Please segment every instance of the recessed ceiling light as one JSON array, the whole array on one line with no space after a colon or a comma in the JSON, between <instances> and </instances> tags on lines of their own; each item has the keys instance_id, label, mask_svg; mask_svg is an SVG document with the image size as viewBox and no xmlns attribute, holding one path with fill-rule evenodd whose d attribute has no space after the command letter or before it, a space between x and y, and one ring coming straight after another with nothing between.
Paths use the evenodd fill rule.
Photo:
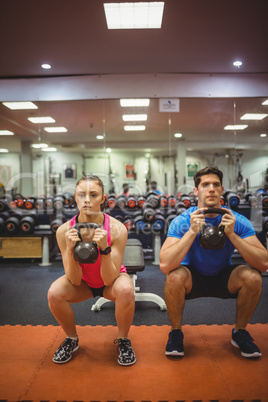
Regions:
<instances>
[{"instance_id":1,"label":"recessed ceiling light","mask_svg":"<svg viewBox=\"0 0 268 402\"><path fill-rule=\"evenodd\" d=\"M12 132L8 130L0 130L0 135L14 135L14 132Z\"/></svg>"},{"instance_id":2,"label":"recessed ceiling light","mask_svg":"<svg viewBox=\"0 0 268 402\"><path fill-rule=\"evenodd\" d=\"M43 150L41 151L50 152L56 152L57 150L57 148L53 147L46 147L41 149Z\"/></svg>"},{"instance_id":3,"label":"recessed ceiling light","mask_svg":"<svg viewBox=\"0 0 268 402\"><path fill-rule=\"evenodd\" d=\"M268 105L268 99L263 102L262 101L262 105Z\"/></svg>"},{"instance_id":4,"label":"recessed ceiling light","mask_svg":"<svg viewBox=\"0 0 268 402\"><path fill-rule=\"evenodd\" d=\"M243 130L249 126L247 125L228 125L224 127L224 130Z\"/></svg>"},{"instance_id":5,"label":"recessed ceiling light","mask_svg":"<svg viewBox=\"0 0 268 402\"><path fill-rule=\"evenodd\" d=\"M8 153L9 152L8 149L2 148L0 148L0 153Z\"/></svg>"},{"instance_id":6,"label":"recessed ceiling light","mask_svg":"<svg viewBox=\"0 0 268 402\"><path fill-rule=\"evenodd\" d=\"M30 145L33 146L31 147L37 149L44 148L48 147L48 145L44 143L36 143L38 144L34 144Z\"/></svg>"},{"instance_id":7,"label":"recessed ceiling light","mask_svg":"<svg viewBox=\"0 0 268 402\"><path fill-rule=\"evenodd\" d=\"M120 99L120 103L121 107L145 107L149 106L150 102L150 99L143 98L145 99Z\"/></svg>"},{"instance_id":8,"label":"recessed ceiling light","mask_svg":"<svg viewBox=\"0 0 268 402\"><path fill-rule=\"evenodd\" d=\"M146 121L147 119L147 114L131 114L127 115L123 115L122 117L124 122L125 121Z\"/></svg>"},{"instance_id":9,"label":"recessed ceiling light","mask_svg":"<svg viewBox=\"0 0 268 402\"><path fill-rule=\"evenodd\" d=\"M176 133L175 132L174 137L179 138L183 137L182 136L182 134L180 133Z\"/></svg>"},{"instance_id":10,"label":"recessed ceiling light","mask_svg":"<svg viewBox=\"0 0 268 402\"><path fill-rule=\"evenodd\" d=\"M107 148L106 151L107 153L111 153L111 148Z\"/></svg>"},{"instance_id":11,"label":"recessed ceiling light","mask_svg":"<svg viewBox=\"0 0 268 402\"><path fill-rule=\"evenodd\" d=\"M261 135L260 133L260 137L266 137L268 135L266 133L262 133Z\"/></svg>"},{"instance_id":12,"label":"recessed ceiling light","mask_svg":"<svg viewBox=\"0 0 268 402\"><path fill-rule=\"evenodd\" d=\"M109 30L110 29L157 29L161 28L163 15L164 6L164 2L127 2L123 3L104 3L104 8L107 25Z\"/></svg>"},{"instance_id":13,"label":"recessed ceiling light","mask_svg":"<svg viewBox=\"0 0 268 402\"><path fill-rule=\"evenodd\" d=\"M242 118L239 119L244 120L261 120L268 116L268 114L252 113L247 113L240 117Z\"/></svg>"},{"instance_id":14,"label":"recessed ceiling light","mask_svg":"<svg viewBox=\"0 0 268 402\"><path fill-rule=\"evenodd\" d=\"M64 127L45 127L44 130L50 133L56 133L67 132L67 129Z\"/></svg>"},{"instance_id":15,"label":"recessed ceiling light","mask_svg":"<svg viewBox=\"0 0 268 402\"><path fill-rule=\"evenodd\" d=\"M97 134L96 139L100 140L104 139L104 135L98 135Z\"/></svg>"},{"instance_id":16,"label":"recessed ceiling light","mask_svg":"<svg viewBox=\"0 0 268 402\"><path fill-rule=\"evenodd\" d=\"M41 123L55 123L55 120L52 118L48 116L44 117L29 117L28 120L31 121L31 122L36 124Z\"/></svg>"},{"instance_id":17,"label":"recessed ceiling light","mask_svg":"<svg viewBox=\"0 0 268 402\"><path fill-rule=\"evenodd\" d=\"M127 131L144 131L146 127L144 126L146 125L126 125L125 127L124 125L124 130Z\"/></svg>"},{"instance_id":18,"label":"recessed ceiling light","mask_svg":"<svg viewBox=\"0 0 268 402\"><path fill-rule=\"evenodd\" d=\"M234 61L233 64L234 66L239 68L243 63L241 61L237 60L238 61Z\"/></svg>"},{"instance_id":19,"label":"recessed ceiling light","mask_svg":"<svg viewBox=\"0 0 268 402\"><path fill-rule=\"evenodd\" d=\"M38 109L38 108L34 103L30 102L3 102L3 105L7 107L12 110L25 110L34 109Z\"/></svg>"},{"instance_id":20,"label":"recessed ceiling light","mask_svg":"<svg viewBox=\"0 0 268 402\"><path fill-rule=\"evenodd\" d=\"M51 65L46 63L45 63L40 66L44 69L50 69L51 67Z\"/></svg>"}]
</instances>

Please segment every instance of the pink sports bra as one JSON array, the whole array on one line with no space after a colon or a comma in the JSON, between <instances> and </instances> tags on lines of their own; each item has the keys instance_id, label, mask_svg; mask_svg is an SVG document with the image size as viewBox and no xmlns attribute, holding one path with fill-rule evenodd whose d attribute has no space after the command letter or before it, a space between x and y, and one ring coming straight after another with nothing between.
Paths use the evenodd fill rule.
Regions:
<instances>
[{"instance_id":1,"label":"pink sports bra","mask_svg":"<svg viewBox=\"0 0 268 402\"><path fill-rule=\"evenodd\" d=\"M93 264L80 264L83 274L82 278L88 285L89 286L95 288L99 288L105 286L100 273L101 257L100 253L99 253L97 261ZM107 238L109 246L111 246L110 220L110 216L104 213L104 222L103 229L107 231ZM78 221L79 214L75 216L70 220L70 227L74 226ZM120 271L126 273L126 269L122 264Z\"/></svg>"}]
</instances>

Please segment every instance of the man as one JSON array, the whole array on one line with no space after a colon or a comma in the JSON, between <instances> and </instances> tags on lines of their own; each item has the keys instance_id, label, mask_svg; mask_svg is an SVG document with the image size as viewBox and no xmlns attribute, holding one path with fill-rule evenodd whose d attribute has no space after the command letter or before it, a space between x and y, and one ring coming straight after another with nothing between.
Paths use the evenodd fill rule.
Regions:
<instances>
[{"instance_id":1,"label":"man","mask_svg":"<svg viewBox=\"0 0 268 402\"><path fill-rule=\"evenodd\" d=\"M248 323L257 305L261 294L262 284L262 279L259 271L264 272L268 269L268 253L264 246L258 240L252 225L245 217L227 208L222 208L226 212L223 216L219 214L202 214L209 208L221 208L220 197L223 192L222 182L223 174L218 168L210 166L200 170L195 174L194 179L195 186L194 193L198 198L198 207L192 207L174 219L169 228L167 237L160 251L160 268L166 275L166 279L164 292L169 317L171 324L171 330L166 348L166 355L184 356L182 324L182 318L185 299L201 297L237 298L237 308L235 328L233 329L231 343L241 350L241 355L248 358L261 356L261 352L246 329ZM204 249L199 242L201 228L205 224L215 226L223 226L226 237L224 248L217 250ZM231 258L235 248L247 263L236 266L231 265Z\"/></svg>"},{"instance_id":2,"label":"man","mask_svg":"<svg viewBox=\"0 0 268 402\"><path fill-rule=\"evenodd\" d=\"M51 286L48 293L49 308L66 334L66 338L54 354L53 361L60 364L68 362L72 358L72 354L79 348L75 321L71 303L78 303L93 297L102 296L115 302L115 312L118 328L118 337L115 341L118 345L118 361L120 365L133 365L136 360L128 335L129 330L133 320L135 307L135 300L133 284L131 279L126 272L126 268L122 265L123 255L127 240L127 231L124 225L117 220L102 212L105 201L104 188L102 181L98 176L86 175L79 180L76 186L75 197L79 214L59 227L56 233L57 241L61 251L65 275L57 279ZM77 242L81 241L77 230L73 225L84 222L94 223L100 226L96 230L81 229L81 234L84 241L96 242L99 253L97 261L93 263L78 263L74 257L74 249Z\"/></svg>"}]
</instances>

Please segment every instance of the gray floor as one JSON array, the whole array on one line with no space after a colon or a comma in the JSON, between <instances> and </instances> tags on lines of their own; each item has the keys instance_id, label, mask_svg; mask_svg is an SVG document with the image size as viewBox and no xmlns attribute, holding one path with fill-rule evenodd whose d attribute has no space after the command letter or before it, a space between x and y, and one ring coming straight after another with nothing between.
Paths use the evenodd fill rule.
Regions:
<instances>
[{"instance_id":1,"label":"gray floor","mask_svg":"<svg viewBox=\"0 0 268 402\"><path fill-rule=\"evenodd\" d=\"M50 267L40 267L38 262L10 260L1 260L0 261L0 325L58 325L48 308L46 295L50 285L53 281L63 274L62 262L54 262ZM235 320L236 300L224 300L213 298L201 298L194 300L187 301L185 305L183 323L192 325L205 324L233 324ZM97 299L92 299L73 306L77 325L116 325L114 314L114 302L106 303L100 312L91 311L91 306ZM133 325L169 325L167 312L160 309L155 303L147 302L136 302L136 310ZM138 274L137 285L141 287L141 292L151 292L163 297L163 290L165 277L158 266L153 265L149 260L144 271ZM260 301L251 319L250 323L268 323L268 276L263 276L263 290Z\"/></svg>"}]
</instances>

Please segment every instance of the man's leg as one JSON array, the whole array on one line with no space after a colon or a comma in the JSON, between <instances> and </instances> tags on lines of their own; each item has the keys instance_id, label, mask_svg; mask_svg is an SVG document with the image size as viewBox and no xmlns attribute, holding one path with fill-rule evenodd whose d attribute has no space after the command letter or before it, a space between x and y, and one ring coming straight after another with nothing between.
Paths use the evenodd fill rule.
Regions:
<instances>
[{"instance_id":1,"label":"man's leg","mask_svg":"<svg viewBox=\"0 0 268 402\"><path fill-rule=\"evenodd\" d=\"M185 295L191 291L192 285L192 279L190 271L184 266L180 266L180 267L172 271L166 275L166 279L165 283L164 292L165 300L167 307L168 314L171 325L171 330L177 329L181 329L182 323L182 319L183 311L185 300Z\"/></svg>"},{"instance_id":2,"label":"man's leg","mask_svg":"<svg viewBox=\"0 0 268 402\"><path fill-rule=\"evenodd\" d=\"M234 269L230 276L228 283L228 290L235 295L238 291L237 301L237 305L236 320L235 330L241 329L245 329L252 315L256 308L261 295L262 287L262 279L260 273L252 267L245 265L240 265Z\"/></svg>"},{"instance_id":3,"label":"man's leg","mask_svg":"<svg viewBox=\"0 0 268 402\"><path fill-rule=\"evenodd\" d=\"M77 337L74 315L71 303L76 303L81 302L90 298L93 296L91 290L83 280L80 286L76 286L72 285L65 275L56 280L51 286L48 292L48 301L50 309L55 318L61 326L65 333L67 337Z\"/></svg>"},{"instance_id":4,"label":"man's leg","mask_svg":"<svg viewBox=\"0 0 268 402\"><path fill-rule=\"evenodd\" d=\"M241 355L247 358L256 358L261 356L260 350L254 342L254 340L245 328L247 325L258 303L261 294L262 286L262 279L260 273L255 269L245 265L240 265L234 269L230 276L228 284L228 288L231 293L238 293L237 300L237 305L236 324L233 330L231 344L240 349Z\"/></svg>"}]
</instances>

